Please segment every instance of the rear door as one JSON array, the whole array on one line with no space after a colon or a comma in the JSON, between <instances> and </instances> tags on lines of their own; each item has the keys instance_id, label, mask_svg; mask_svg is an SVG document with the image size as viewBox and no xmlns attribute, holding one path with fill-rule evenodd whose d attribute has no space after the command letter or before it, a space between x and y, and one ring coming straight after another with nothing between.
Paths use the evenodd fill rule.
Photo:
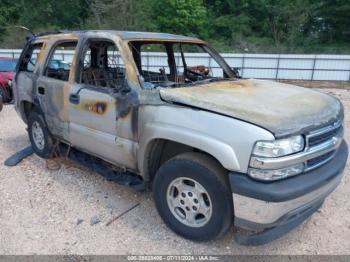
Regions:
<instances>
[{"instance_id":1,"label":"rear door","mask_svg":"<svg viewBox=\"0 0 350 262\"><path fill-rule=\"evenodd\" d=\"M45 118L51 132L55 135L65 140L69 140L69 134L68 130L69 126L68 105L69 90L71 89L72 83L72 79L74 72L72 64L73 64L76 49L78 44L78 40L69 39L67 40L55 42L50 45L49 51L46 60L43 64L42 75L38 78L37 83L36 94L39 100L42 109L45 115Z\"/></svg>"},{"instance_id":2,"label":"rear door","mask_svg":"<svg viewBox=\"0 0 350 262\"><path fill-rule=\"evenodd\" d=\"M38 64L42 61L45 53L45 48L43 42L37 42L35 43L28 43L24 49L18 62L16 73L13 83L14 98L16 105L16 109L20 108L19 103L24 100L29 102L33 102L33 94L35 93L36 83L39 76Z\"/></svg>"}]
</instances>

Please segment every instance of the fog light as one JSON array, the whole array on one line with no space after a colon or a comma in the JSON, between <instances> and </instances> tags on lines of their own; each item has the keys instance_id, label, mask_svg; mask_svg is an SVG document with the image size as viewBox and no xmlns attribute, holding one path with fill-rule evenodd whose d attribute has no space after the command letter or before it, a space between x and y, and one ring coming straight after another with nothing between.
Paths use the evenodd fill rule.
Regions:
<instances>
[{"instance_id":1,"label":"fog light","mask_svg":"<svg viewBox=\"0 0 350 262\"><path fill-rule=\"evenodd\" d=\"M301 163L299 164L280 169L272 170L257 169L251 168L248 171L248 173L252 178L265 181L271 181L278 180L297 175L303 172L304 170L304 165L305 164Z\"/></svg>"}]
</instances>

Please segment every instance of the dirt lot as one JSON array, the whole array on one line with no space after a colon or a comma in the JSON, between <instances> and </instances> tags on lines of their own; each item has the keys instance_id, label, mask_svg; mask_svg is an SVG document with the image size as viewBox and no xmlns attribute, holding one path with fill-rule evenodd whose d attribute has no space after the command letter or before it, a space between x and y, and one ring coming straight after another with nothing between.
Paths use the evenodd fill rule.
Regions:
<instances>
[{"instance_id":1,"label":"dirt lot","mask_svg":"<svg viewBox=\"0 0 350 262\"><path fill-rule=\"evenodd\" d=\"M177 236L166 227L158 215L154 206L151 193L138 192L111 182L96 174L76 165L70 168L63 166L59 171L49 171L46 167L45 161L33 155L15 167L9 168L2 164L7 157L29 143L24 125L11 106L5 106L0 116L0 254L209 254L350 254L350 169L347 165L345 177L335 192L328 198L323 207L301 226L282 238L263 246L255 247L240 246L233 241L233 230L221 240L207 243L194 243ZM338 89L322 89L323 92L330 92L336 95L343 101L346 111L346 128L349 129L350 91ZM137 203L141 204L108 226L108 221ZM350 134L346 131L346 140L350 141Z\"/></svg>"}]
</instances>

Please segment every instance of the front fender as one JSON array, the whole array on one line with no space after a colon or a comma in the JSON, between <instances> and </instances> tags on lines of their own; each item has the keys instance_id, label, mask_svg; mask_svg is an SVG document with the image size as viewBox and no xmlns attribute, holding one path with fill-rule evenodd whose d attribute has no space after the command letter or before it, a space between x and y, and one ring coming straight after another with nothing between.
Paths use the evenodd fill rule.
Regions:
<instances>
[{"instance_id":1,"label":"front fender","mask_svg":"<svg viewBox=\"0 0 350 262\"><path fill-rule=\"evenodd\" d=\"M168 140L184 144L191 147L196 148L207 153L211 155L219 161L224 168L231 170L240 170L240 165L237 159L235 152L231 146L213 137L208 136L207 134L192 130L191 129L174 125L162 123L149 123L151 124L146 124L144 136L145 136L145 146L139 151L140 155L139 159L141 159L145 154L148 145L149 145L156 139L161 139ZM139 170L143 170L142 168Z\"/></svg>"},{"instance_id":2,"label":"front fender","mask_svg":"<svg viewBox=\"0 0 350 262\"><path fill-rule=\"evenodd\" d=\"M247 171L252 149L257 140L274 140L273 135L268 131L262 128L243 121L202 110L185 107L166 104L161 106L145 106L140 109L139 124L140 143L138 153L138 165L141 172L144 170L144 165L145 155L150 144L156 139L164 139L180 143L203 151L213 156L225 168L230 171L243 172Z\"/></svg>"}]
</instances>

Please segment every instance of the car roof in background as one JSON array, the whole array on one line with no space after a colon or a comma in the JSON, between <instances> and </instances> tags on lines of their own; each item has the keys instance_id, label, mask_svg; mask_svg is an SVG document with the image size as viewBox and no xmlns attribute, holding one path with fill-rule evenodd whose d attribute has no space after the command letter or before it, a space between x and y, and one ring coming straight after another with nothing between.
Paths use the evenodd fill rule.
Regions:
<instances>
[{"instance_id":1,"label":"car roof in background","mask_svg":"<svg viewBox=\"0 0 350 262\"><path fill-rule=\"evenodd\" d=\"M8 60L17 61L18 59L17 58L7 57L0 57L0 60Z\"/></svg>"}]
</instances>

